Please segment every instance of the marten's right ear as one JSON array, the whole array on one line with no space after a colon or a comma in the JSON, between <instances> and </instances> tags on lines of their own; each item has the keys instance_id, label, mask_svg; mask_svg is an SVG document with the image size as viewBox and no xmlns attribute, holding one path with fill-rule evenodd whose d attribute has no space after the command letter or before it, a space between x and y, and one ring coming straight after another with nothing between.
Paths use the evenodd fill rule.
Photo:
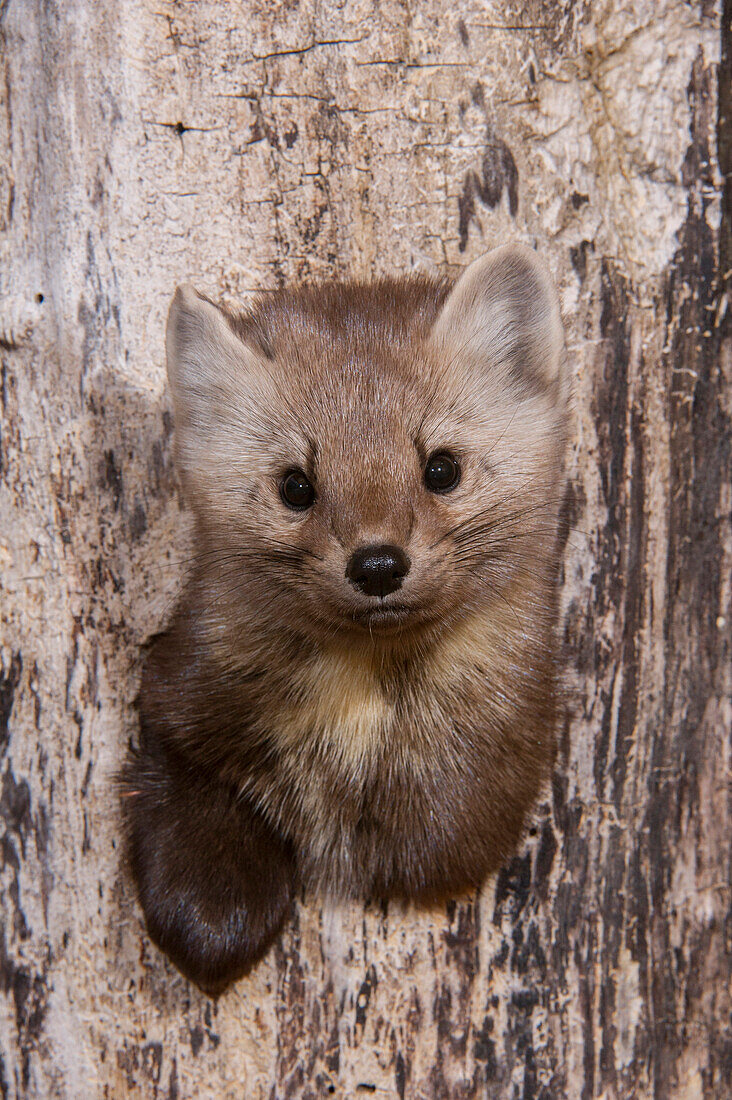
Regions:
<instances>
[{"instance_id":1,"label":"marten's right ear","mask_svg":"<svg viewBox=\"0 0 732 1100\"><path fill-rule=\"evenodd\" d=\"M166 334L167 370L174 401L177 423L179 427L188 422L203 424L212 416L220 416L222 403L229 401L244 387L252 370L256 365L256 356L252 349L238 338L220 309L196 292L192 286L186 285L177 288L169 310Z\"/></svg>"},{"instance_id":2,"label":"marten's right ear","mask_svg":"<svg viewBox=\"0 0 732 1100\"><path fill-rule=\"evenodd\" d=\"M185 485L194 491L206 481L213 483L245 457L247 443L262 436L262 411L272 396L264 397L268 382L261 356L236 334L223 312L188 285L176 290L169 312L166 337L168 374L173 398L177 463Z\"/></svg>"}]
</instances>

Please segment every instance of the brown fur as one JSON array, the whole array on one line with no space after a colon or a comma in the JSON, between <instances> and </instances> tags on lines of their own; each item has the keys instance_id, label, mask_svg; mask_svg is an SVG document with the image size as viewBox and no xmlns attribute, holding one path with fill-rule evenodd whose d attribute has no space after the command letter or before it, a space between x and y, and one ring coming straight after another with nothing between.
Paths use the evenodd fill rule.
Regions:
<instances>
[{"instance_id":1,"label":"brown fur","mask_svg":"<svg viewBox=\"0 0 732 1100\"><path fill-rule=\"evenodd\" d=\"M284 290L262 298L249 313L230 315L188 289L176 292L168 325L168 366L175 407L178 466L196 521L196 563L170 627L153 642L141 689L141 746L125 777L133 869L151 934L182 970L205 988L220 989L261 957L286 916L295 882L340 894L430 898L476 885L510 853L554 754L554 650L556 539L567 423L568 388L556 294L533 251L514 245L489 254L469 267L455 286L419 278ZM345 576L346 564L356 547L393 544L407 552L412 566L400 589L381 600L361 593ZM422 480L426 460L436 451L448 451L460 461L461 481L451 493L431 494ZM303 468L316 488L316 502L306 513L287 510L279 496L279 480L292 467Z\"/></svg>"}]
</instances>

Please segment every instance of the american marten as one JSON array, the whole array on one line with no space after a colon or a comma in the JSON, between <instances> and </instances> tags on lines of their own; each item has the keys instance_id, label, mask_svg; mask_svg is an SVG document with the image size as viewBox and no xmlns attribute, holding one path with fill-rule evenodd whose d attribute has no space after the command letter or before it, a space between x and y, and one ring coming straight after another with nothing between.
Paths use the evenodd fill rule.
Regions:
<instances>
[{"instance_id":1,"label":"american marten","mask_svg":"<svg viewBox=\"0 0 732 1100\"><path fill-rule=\"evenodd\" d=\"M176 290L167 322L167 365L174 406L176 460L182 485L195 519L195 560L171 623L149 646L140 690L140 742L123 776L131 864L150 935L184 973L210 993L222 990L262 956L283 924L297 887L362 898L439 899L476 886L510 854L554 757L557 538L568 422L569 382L557 295L543 265L529 247L509 244L479 258L454 282L411 277L297 287L268 293L242 313L221 308L188 286Z\"/></svg>"}]
</instances>

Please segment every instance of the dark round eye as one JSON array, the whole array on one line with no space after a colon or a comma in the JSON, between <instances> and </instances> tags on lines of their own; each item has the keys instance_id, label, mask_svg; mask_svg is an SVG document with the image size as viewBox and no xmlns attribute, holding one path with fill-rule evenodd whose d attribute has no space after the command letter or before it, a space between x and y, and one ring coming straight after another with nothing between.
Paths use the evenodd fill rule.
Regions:
<instances>
[{"instance_id":1,"label":"dark round eye","mask_svg":"<svg viewBox=\"0 0 732 1100\"><path fill-rule=\"evenodd\" d=\"M426 486L431 492L444 493L451 491L458 485L460 478L460 468L456 460L450 455L446 453L437 453L430 458L426 464L424 476Z\"/></svg>"},{"instance_id":2,"label":"dark round eye","mask_svg":"<svg viewBox=\"0 0 732 1100\"><path fill-rule=\"evenodd\" d=\"M283 501L289 508L296 510L304 510L310 507L313 503L315 496L313 487L305 474L300 470L295 469L286 474L280 484L280 494Z\"/></svg>"}]
</instances>

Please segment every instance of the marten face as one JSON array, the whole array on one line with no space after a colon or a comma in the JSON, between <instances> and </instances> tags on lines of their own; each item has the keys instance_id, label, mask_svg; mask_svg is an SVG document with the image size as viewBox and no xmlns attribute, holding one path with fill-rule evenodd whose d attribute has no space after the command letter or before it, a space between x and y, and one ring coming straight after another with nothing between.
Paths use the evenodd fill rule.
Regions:
<instances>
[{"instance_id":1,"label":"marten face","mask_svg":"<svg viewBox=\"0 0 732 1100\"><path fill-rule=\"evenodd\" d=\"M243 317L226 314L188 289L176 293L168 327L168 364L175 405L178 463L199 525L199 570L228 602L227 615L269 626L286 625L320 638L342 634L408 641L505 599L519 572L551 568L556 527L560 465L565 441L566 398L561 329L555 295L543 269L528 248L499 249L470 266L454 288L417 279L366 285L334 285L275 293Z\"/></svg>"}]
</instances>

